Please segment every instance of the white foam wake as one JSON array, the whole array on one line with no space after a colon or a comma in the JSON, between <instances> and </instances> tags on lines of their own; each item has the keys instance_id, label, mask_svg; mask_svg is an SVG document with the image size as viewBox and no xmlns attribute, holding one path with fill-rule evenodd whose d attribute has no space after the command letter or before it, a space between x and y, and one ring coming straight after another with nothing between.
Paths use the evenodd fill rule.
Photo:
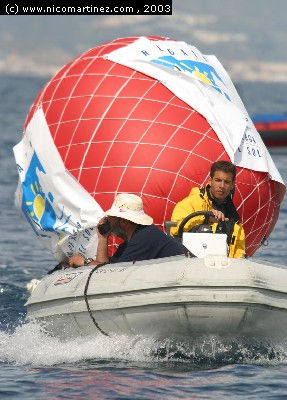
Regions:
<instances>
[{"instance_id":1,"label":"white foam wake","mask_svg":"<svg viewBox=\"0 0 287 400\"><path fill-rule=\"evenodd\" d=\"M168 341L159 342L151 338L119 336L108 337L101 335L90 337L81 337L64 341L46 334L36 322L30 322L17 327L14 333L0 332L0 362L4 362L22 365L29 365L34 367L76 363L81 361L96 360L108 360L131 361L148 363L172 361L186 363L193 368L212 368L222 365L239 363L266 364L276 365L287 362L287 344L274 344L267 342L263 343L259 340L251 343L239 340L225 340L214 337L210 337L199 339L191 345L185 345L180 343L172 344Z\"/></svg>"},{"instance_id":2,"label":"white foam wake","mask_svg":"<svg viewBox=\"0 0 287 400\"><path fill-rule=\"evenodd\" d=\"M68 340L64 342L54 337L50 336L41 330L40 326L33 322L29 322L21 326L17 327L14 333L10 333L0 332L0 362L6 362L24 365L40 366L42 365L49 366L64 363L74 363L82 360L95 359L114 359L148 361L152 361L151 356L151 352L155 347L155 343L152 339L134 338L132 341L130 337L123 336L107 337L100 335L92 337L86 337Z\"/></svg>"}]
</instances>

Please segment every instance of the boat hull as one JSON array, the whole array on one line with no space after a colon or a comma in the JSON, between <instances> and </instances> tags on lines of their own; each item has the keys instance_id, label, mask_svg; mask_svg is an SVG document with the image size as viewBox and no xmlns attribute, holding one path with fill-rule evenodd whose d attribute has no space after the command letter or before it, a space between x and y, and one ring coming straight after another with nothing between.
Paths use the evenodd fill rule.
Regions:
<instances>
[{"instance_id":1,"label":"boat hull","mask_svg":"<svg viewBox=\"0 0 287 400\"><path fill-rule=\"evenodd\" d=\"M117 335L140 335L161 340L170 339L177 341L187 341L210 334L228 337L262 337L272 339L284 339L287 328L287 293L283 284L287 282L287 270L281 267L268 265L250 260L236 260L223 257L215 259L211 257L202 259L177 256L166 259L145 261L134 264L129 263L103 266L91 274L92 268L86 267L73 270L58 271L44 278L36 288L27 302L29 318L34 318L44 324L46 329L53 334L62 338L96 334ZM85 286L90 274L90 280L85 296Z\"/></svg>"}]
</instances>

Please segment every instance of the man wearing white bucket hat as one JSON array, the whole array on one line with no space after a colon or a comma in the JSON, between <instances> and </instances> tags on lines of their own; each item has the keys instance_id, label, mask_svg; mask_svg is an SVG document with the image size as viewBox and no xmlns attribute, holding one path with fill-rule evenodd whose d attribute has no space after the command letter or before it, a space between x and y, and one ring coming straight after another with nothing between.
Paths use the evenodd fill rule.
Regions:
<instances>
[{"instance_id":1,"label":"man wearing white bucket hat","mask_svg":"<svg viewBox=\"0 0 287 400\"><path fill-rule=\"evenodd\" d=\"M70 258L69 262L70 266L75 266L110 262L111 263L136 261L186 254L188 251L180 242L167 235L153 224L153 218L144 212L142 199L137 195L126 193L121 193L116 196L111 208L105 212L105 217L99 222L98 229L98 244L96 260L86 263L83 257L77 254ZM108 238L110 234L122 238L124 241L118 248L114 255L110 259L108 256Z\"/></svg>"}]
</instances>

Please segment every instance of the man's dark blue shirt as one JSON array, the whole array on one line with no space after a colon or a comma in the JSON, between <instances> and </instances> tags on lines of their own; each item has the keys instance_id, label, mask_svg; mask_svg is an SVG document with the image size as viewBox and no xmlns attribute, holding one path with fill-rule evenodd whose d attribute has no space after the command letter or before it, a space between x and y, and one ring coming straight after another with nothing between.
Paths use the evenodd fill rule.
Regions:
<instances>
[{"instance_id":1,"label":"man's dark blue shirt","mask_svg":"<svg viewBox=\"0 0 287 400\"><path fill-rule=\"evenodd\" d=\"M131 238L128 242L126 241L119 245L118 249L111 258L109 262L113 263L145 260L184 254L186 254L188 251L180 242L167 235L153 224L151 225L138 225Z\"/></svg>"}]
</instances>

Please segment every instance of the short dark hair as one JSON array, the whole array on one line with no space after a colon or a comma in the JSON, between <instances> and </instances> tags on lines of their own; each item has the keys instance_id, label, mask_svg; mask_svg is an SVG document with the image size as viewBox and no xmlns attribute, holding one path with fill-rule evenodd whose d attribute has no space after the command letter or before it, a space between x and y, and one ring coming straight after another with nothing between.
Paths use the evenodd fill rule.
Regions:
<instances>
[{"instance_id":1,"label":"short dark hair","mask_svg":"<svg viewBox=\"0 0 287 400\"><path fill-rule=\"evenodd\" d=\"M211 167L210 174L210 175L212 179L216 171L222 171L226 173L231 173L232 175L232 181L234 181L236 176L236 166L232 163L228 161L217 161L213 163Z\"/></svg>"}]
</instances>

